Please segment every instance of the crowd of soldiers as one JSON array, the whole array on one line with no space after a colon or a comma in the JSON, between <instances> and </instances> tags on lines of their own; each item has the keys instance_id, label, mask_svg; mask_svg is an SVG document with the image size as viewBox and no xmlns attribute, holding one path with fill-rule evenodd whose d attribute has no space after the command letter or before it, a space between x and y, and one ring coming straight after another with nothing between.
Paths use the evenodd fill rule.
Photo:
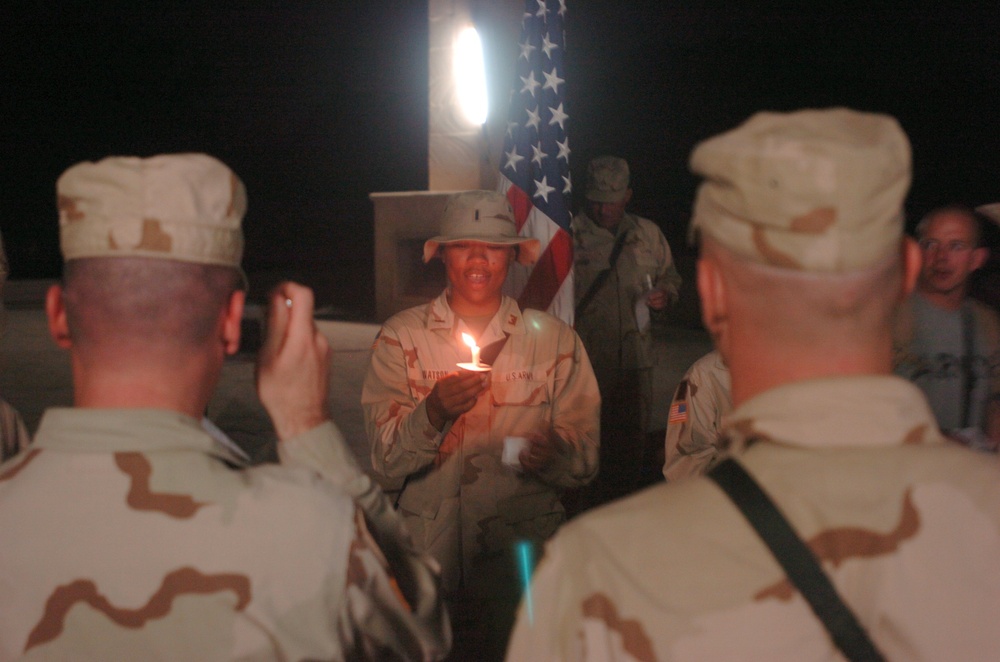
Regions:
<instances>
[{"instance_id":1,"label":"crowd of soldiers","mask_svg":"<svg viewBox=\"0 0 1000 662\"><path fill-rule=\"evenodd\" d=\"M969 278L987 259L978 212L958 206L932 210L907 238L902 207L911 182L910 143L895 118L838 108L761 114L696 146L689 165L702 180L692 209L691 234L698 242L697 291L715 350L689 368L669 407L662 483L642 490L652 398L651 326L679 297L680 276L658 225L626 211L632 195L627 162L602 156L589 164L585 207L574 219L576 324L519 305L502 293L509 265L538 259L539 241L519 234L510 202L496 191L467 191L450 197L436 235L424 244L424 261L442 260L449 284L433 301L398 313L380 326L360 396L375 477L362 470L329 413L330 347L316 326L310 289L287 281L269 294L266 336L257 362L257 392L277 432L278 464L255 464L211 432L204 413L227 357L238 350L247 287L241 266L246 190L228 166L205 154L117 157L74 165L56 181L64 276L45 297L51 337L71 358L75 406L47 409L32 440L12 408L0 400L4 461L0 468L0 659L413 659L418 660L991 659L1000 644L993 618L1000 603L1000 386L1000 324L995 311L969 297ZM391 501L374 478L403 481ZM521 573L540 558L530 585Z\"/></svg>"}]
</instances>

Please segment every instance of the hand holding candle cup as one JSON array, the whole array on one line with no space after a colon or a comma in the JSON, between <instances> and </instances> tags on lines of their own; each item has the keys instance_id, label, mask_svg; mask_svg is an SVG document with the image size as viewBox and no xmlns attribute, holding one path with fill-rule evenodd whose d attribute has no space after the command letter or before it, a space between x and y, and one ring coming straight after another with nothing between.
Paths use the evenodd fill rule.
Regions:
<instances>
[{"instance_id":1,"label":"hand holding candle cup","mask_svg":"<svg viewBox=\"0 0 1000 662\"><path fill-rule=\"evenodd\" d=\"M479 396L485 389L485 385L488 375L481 371L457 371L441 378L437 381L426 399L426 410L429 421L439 431L443 430L446 423L454 420L473 408Z\"/></svg>"},{"instance_id":2,"label":"hand holding candle cup","mask_svg":"<svg viewBox=\"0 0 1000 662\"><path fill-rule=\"evenodd\" d=\"M518 455L519 464L523 470L538 473L543 471L551 465L557 454L557 446L556 441L546 435L535 432L531 432L524 435L525 441Z\"/></svg>"}]
</instances>

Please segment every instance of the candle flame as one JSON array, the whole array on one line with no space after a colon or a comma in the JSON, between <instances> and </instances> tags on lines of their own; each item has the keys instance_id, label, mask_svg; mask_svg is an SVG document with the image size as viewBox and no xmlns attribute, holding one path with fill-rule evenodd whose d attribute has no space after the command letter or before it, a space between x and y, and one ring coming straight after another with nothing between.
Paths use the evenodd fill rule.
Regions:
<instances>
[{"instance_id":1,"label":"candle flame","mask_svg":"<svg viewBox=\"0 0 1000 662\"><path fill-rule=\"evenodd\" d=\"M461 335L464 343L471 348L477 347L475 339L469 334L463 332Z\"/></svg>"}]
</instances>

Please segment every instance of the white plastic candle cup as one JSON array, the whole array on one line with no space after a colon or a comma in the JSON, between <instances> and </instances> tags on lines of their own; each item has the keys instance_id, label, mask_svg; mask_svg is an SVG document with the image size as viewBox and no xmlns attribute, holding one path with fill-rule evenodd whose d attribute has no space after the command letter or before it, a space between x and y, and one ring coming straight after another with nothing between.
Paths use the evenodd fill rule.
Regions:
<instances>
[{"instance_id":1,"label":"white plastic candle cup","mask_svg":"<svg viewBox=\"0 0 1000 662\"><path fill-rule=\"evenodd\" d=\"M526 448L529 440L525 437L508 436L504 438L504 443L501 460L503 464L508 466L517 471L521 471L522 468L519 456L522 450Z\"/></svg>"}]
</instances>

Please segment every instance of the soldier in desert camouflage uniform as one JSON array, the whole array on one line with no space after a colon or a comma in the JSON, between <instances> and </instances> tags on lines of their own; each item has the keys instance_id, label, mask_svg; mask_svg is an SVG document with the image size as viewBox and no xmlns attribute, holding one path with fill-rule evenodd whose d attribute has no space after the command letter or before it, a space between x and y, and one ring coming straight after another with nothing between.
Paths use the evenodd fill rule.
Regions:
<instances>
[{"instance_id":1,"label":"soldier in desert camouflage uniform","mask_svg":"<svg viewBox=\"0 0 1000 662\"><path fill-rule=\"evenodd\" d=\"M401 312L384 323L375 346L362 397L375 471L391 478L407 477L398 504L418 547L434 555L442 564L445 589L456 599L455 618L473 618L490 630L487 642L473 642L456 621L456 648L464 647L469 659L485 660L501 656L520 592L515 547L520 540L537 544L549 537L564 520L561 491L588 482L597 470L599 393L583 344L570 327L551 315L535 310L522 310L500 291L513 258L530 265L537 256L538 241L517 236L513 213L503 194L475 190L453 196L445 209L440 235L425 242L424 261L440 256L446 266L450 287L431 303ZM461 340L462 331L476 339L492 369L488 374L457 370L456 364L470 361L470 349ZM529 439L514 468L502 462L506 436Z\"/></svg>"},{"instance_id":2,"label":"soldier in desert camouflage uniform","mask_svg":"<svg viewBox=\"0 0 1000 662\"><path fill-rule=\"evenodd\" d=\"M258 391L278 434L281 465L246 468L232 451L216 443L198 424L227 356L237 350L244 298L241 221L247 205L243 185L225 165L204 154L181 154L148 158L116 157L72 167L57 181L61 243L66 262L65 284L51 287L46 304L53 339L71 353L76 407L47 410L31 449L0 467L0 659L171 660L436 659L447 653L450 632L437 590L437 564L415 552L384 495L357 467L326 410L330 349L312 321L313 298L310 289L286 282L272 295L268 337L258 367Z\"/></svg>"},{"instance_id":3,"label":"soldier in desert camouflage uniform","mask_svg":"<svg viewBox=\"0 0 1000 662\"><path fill-rule=\"evenodd\" d=\"M920 265L917 245L902 236L902 203L910 182L910 145L896 121L886 116L835 109L757 114L740 127L697 145L691 160L693 170L707 179L699 189L691 222L702 234L698 278L704 320L731 372L734 409L723 429L731 452L783 512L883 655L890 660L989 660L1000 648L996 617L1000 604L1000 464L944 439L918 388L891 374L893 312L913 285ZM569 523L548 545L533 584L533 625L522 607L509 652L509 660L843 660L821 623L748 522L713 481L700 477L657 487Z\"/></svg>"},{"instance_id":4,"label":"soldier in desert camouflage uniform","mask_svg":"<svg viewBox=\"0 0 1000 662\"><path fill-rule=\"evenodd\" d=\"M651 419L653 362L651 316L663 317L670 304L678 300L681 278L675 266L670 246L659 227L652 221L625 211L632 198L629 167L624 159L613 156L596 157L587 165L586 208L572 219L574 242L574 279L576 316L574 325L591 358L602 396L601 424L602 434L600 473L592 485L581 493L581 507L591 507L630 493L648 483L647 435ZM619 245L617 258L611 260Z\"/></svg>"},{"instance_id":5,"label":"soldier in desert camouflage uniform","mask_svg":"<svg viewBox=\"0 0 1000 662\"><path fill-rule=\"evenodd\" d=\"M711 468L723 454L721 434L722 418L732 410L732 403L729 371L718 351L714 350L697 360L688 370L677 386L669 411L665 438L663 475L668 481L677 480L686 476L703 474Z\"/></svg>"}]
</instances>

